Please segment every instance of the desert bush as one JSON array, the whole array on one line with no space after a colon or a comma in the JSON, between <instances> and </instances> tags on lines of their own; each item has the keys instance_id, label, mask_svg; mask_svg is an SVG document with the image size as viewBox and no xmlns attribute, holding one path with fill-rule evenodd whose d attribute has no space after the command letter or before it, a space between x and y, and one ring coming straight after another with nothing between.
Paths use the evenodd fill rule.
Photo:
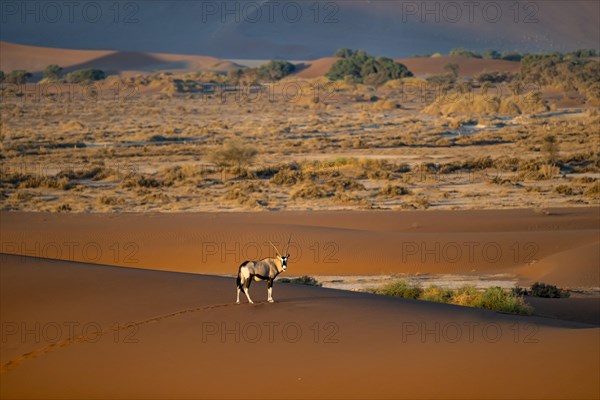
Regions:
<instances>
[{"instance_id":1,"label":"desert bush","mask_svg":"<svg viewBox=\"0 0 600 400\"><path fill-rule=\"evenodd\" d=\"M503 51L500 58L503 60L509 61L513 61L520 62L523 57L523 55L518 52L514 51Z\"/></svg>"},{"instance_id":2,"label":"desert bush","mask_svg":"<svg viewBox=\"0 0 600 400\"><path fill-rule=\"evenodd\" d=\"M432 205L429 200L427 196L417 196L417 197L414 202L414 205L417 207L415 208L428 209Z\"/></svg>"},{"instance_id":3,"label":"desert bush","mask_svg":"<svg viewBox=\"0 0 600 400\"><path fill-rule=\"evenodd\" d=\"M457 305L473 307L477 302L480 296L480 292L473 286L467 286L463 286L453 291L451 297L450 302Z\"/></svg>"},{"instance_id":4,"label":"desert bush","mask_svg":"<svg viewBox=\"0 0 600 400\"><path fill-rule=\"evenodd\" d=\"M327 78L334 81L347 79L348 77L352 80L359 83L368 82L371 84L382 84L389 80L412 76L412 73L407 69L405 65L398 63L391 59L383 57L374 58L361 49L357 51L348 53L348 56L337 61L326 74Z\"/></svg>"},{"instance_id":5,"label":"desert bush","mask_svg":"<svg viewBox=\"0 0 600 400\"><path fill-rule=\"evenodd\" d=\"M278 185L282 185L287 186L296 184L304 179L302 172L297 164L290 164L282 168L274 174L270 181L270 182Z\"/></svg>"},{"instance_id":6,"label":"desert bush","mask_svg":"<svg viewBox=\"0 0 600 400\"><path fill-rule=\"evenodd\" d=\"M543 139L543 144L541 150L546 154L548 162L553 163L556 161L558 153L558 145L556 137L553 135L546 135Z\"/></svg>"},{"instance_id":7,"label":"desert bush","mask_svg":"<svg viewBox=\"0 0 600 400\"><path fill-rule=\"evenodd\" d=\"M55 64L52 64L47 66L43 72L43 77L45 80L52 81L56 81L60 79L63 68Z\"/></svg>"},{"instance_id":8,"label":"desert bush","mask_svg":"<svg viewBox=\"0 0 600 400\"><path fill-rule=\"evenodd\" d=\"M76 70L68 73L65 77L65 81L68 83L84 83L92 81L97 81L105 79L106 75L104 71L96 69L90 68L86 68L84 69Z\"/></svg>"},{"instance_id":9,"label":"desert bush","mask_svg":"<svg viewBox=\"0 0 600 400\"><path fill-rule=\"evenodd\" d=\"M399 297L413 299L418 299L424 291L418 286L409 284L406 280L399 280L397 281L391 282L373 291L374 293L389 296Z\"/></svg>"},{"instance_id":10,"label":"desert bush","mask_svg":"<svg viewBox=\"0 0 600 400\"><path fill-rule=\"evenodd\" d=\"M481 295L479 299L475 302L474 306L478 308L482 308L499 311L517 314L530 315L532 312L532 308L525 304L522 298L514 294L499 287L492 287L485 290Z\"/></svg>"},{"instance_id":11,"label":"desert bush","mask_svg":"<svg viewBox=\"0 0 600 400\"><path fill-rule=\"evenodd\" d=\"M255 148L241 144L237 141L229 141L224 143L222 147L211 153L210 160L216 165L221 168L228 167L233 167L239 170L251 164L257 153Z\"/></svg>"},{"instance_id":12,"label":"desert bush","mask_svg":"<svg viewBox=\"0 0 600 400\"><path fill-rule=\"evenodd\" d=\"M431 104L424 108L423 112L431 114L442 114L446 115L455 114L508 114L506 115L541 112L545 112L549 110L548 104L539 93L531 93L527 95L501 97L482 95L477 95L467 92L459 92L456 94L450 94L447 96L440 96Z\"/></svg>"},{"instance_id":13,"label":"desert bush","mask_svg":"<svg viewBox=\"0 0 600 400\"><path fill-rule=\"evenodd\" d=\"M256 207L262 207L267 205L268 203L266 196L264 196L264 191L262 187L258 182L246 181L239 181L231 184L224 198L227 200L232 200L241 205Z\"/></svg>"},{"instance_id":14,"label":"desert bush","mask_svg":"<svg viewBox=\"0 0 600 400\"><path fill-rule=\"evenodd\" d=\"M570 196L575 194L572 188L573 187L571 187L567 185L559 185L554 187L554 191L559 194Z\"/></svg>"},{"instance_id":15,"label":"desert bush","mask_svg":"<svg viewBox=\"0 0 600 400\"><path fill-rule=\"evenodd\" d=\"M163 182L151 177L149 177L142 175L132 176L126 179L121 183L121 187L129 189L142 188L159 188L163 186Z\"/></svg>"},{"instance_id":16,"label":"desert bush","mask_svg":"<svg viewBox=\"0 0 600 400\"><path fill-rule=\"evenodd\" d=\"M346 58L352 57L355 52L353 50L346 48L339 48L334 54L335 57Z\"/></svg>"},{"instance_id":17,"label":"desert bush","mask_svg":"<svg viewBox=\"0 0 600 400\"><path fill-rule=\"evenodd\" d=\"M554 298L558 298L569 297L569 292L559 288L554 285L536 282L532 285L528 294L535 297Z\"/></svg>"},{"instance_id":18,"label":"desert bush","mask_svg":"<svg viewBox=\"0 0 600 400\"><path fill-rule=\"evenodd\" d=\"M123 204L125 200L112 196L103 195L98 198L98 202L103 205L114 206L114 205Z\"/></svg>"},{"instance_id":19,"label":"desert bush","mask_svg":"<svg viewBox=\"0 0 600 400\"><path fill-rule=\"evenodd\" d=\"M452 292L450 289L446 289L435 285L431 285L423 291L419 299L423 300L444 303L448 303L452 298Z\"/></svg>"},{"instance_id":20,"label":"desert bush","mask_svg":"<svg viewBox=\"0 0 600 400\"><path fill-rule=\"evenodd\" d=\"M497 51L492 49L486 49L486 50L482 52L482 58L487 59L499 59L501 58L501 54Z\"/></svg>"},{"instance_id":21,"label":"desert bush","mask_svg":"<svg viewBox=\"0 0 600 400\"><path fill-rule=\"evenodd\" d=\"M318 199L326 197L330 197L334 194L332 190L325 186L325 185L313 182L308 182L296 189L291 193L291 198L294 199L298 198L305 199Z\"/></svg>"},{"instance_id":22,"label":"desert bush","mask_svg":"<svg viewBox=\"0 0 600 400\"><path fill-rule=\"evenodd\" d=\"M19 84L25 84L32 77L31 73L24 70L14 70L5 76L4 80L8 83Z\"/></svg>"},{"instance_id":23,"label":"desert bush","mask_svg":"<svg viewBox=\"0 0 600 400\"><path fill-rule=\"evenodd\" d=\"M72 210L71 206L67 203L64 203L57 206L56 205L55 211L58 212L71 212Z\"/></svg>"},{"instance_id":24,"label":"desert bush","mask_svg":"<svg viewBox=\"0 0 600 400\"><path fill-rule=\"evenodd\" d=\"M450 51L448 55L451 56L461 57L474 58L483 58L480 54L475 51L468 50L464 48L455 48Z\"/></svg>"},{"instance_id":25,"label":"desert bush","mask_svg":"<svg viewBox=\"0 0 600 400\"><path fill-rule=\"evenodd\" d=\"M443 69L445 72L450 74L456 78L459 76L459 72L460 68L458 64L456 63L448 63L443 66Z\"/></svg>"},{"instance_id":26,"label":"desert bush","mask_svg":"<svg viewBox=\"0 0 600 400\"><path fill-rule=\"evenodd\" d=\"M484 71L474 76L474 80L482 84L487 82L492 83L497 83L510 82L514 80L517 76L516 74L508 72L497 72L499 71L492 72L488 72Z\"/></svg>"},{"instance_id":27,"label":"desert bush","mask_svg":"<svg viewBox=\"0 0 600 400\"><path fill-rule=\"evenodd\" d=\"M320 283L314 278L310 276L305 275L297 278L280 278L278 281L282 283L288 283L305 285L321 287L323 285Z\"/></svg>"},{"instance_id":28,"label":"desert bush","mask_svg":"<svg viewBox=\"0 0 600 400\"><path fill-rule=\"evenodd\" d=\"M411 190L405 187L396 185L388 184L386 186L382 187L379 191L379 195L387 197L397 197L412 194Z\"/></svg>"},{"instance_id":29,"label":"desert bush","mask_svg":"<svg viewBox=\"0 0 600 400\"><path fill-rule=\"evenodd\" d=\"M364 185L350 178L343 176L339 176L332 179L326 180L325 185L335 191L342 191L361 190L365 190Z\"/></svg>"},{"instance_id":30,"label":"desert bush","mask_svg":"<svg viewBox=\"0 0 600 400\"><path fill-rule=\"evenodd\" d=\"M600 198L600 181L596 181L590 186L585 190L584 194L589 197L596 199Z\"/></svg>"},{"instance_id":31,"label":"desert bush","mask_svg":"<svg viewBox=\"0 0 600 400\"><path fill-rule=\"evenodd\" d=\"M396 101L390 100L381 100L376 102L372 105L374 110L378 110L391 111L400 108L400 106Z\"/></svg>"},{"instance_id":32,"label":"desert bush","mask_svg":"<svg viewBox=\"0 0 600 400\"><path fill-rule=\"evenodd\" d=\"M529 160L525 161L520 161L518 167L518 178L521 179L546 180L552 179L556 175L560 173L560 169L556 166L552 164L543 163L538 160Z\"/></svg>"},{"instance_id":33,"label":"desert bush","mask_svg":"<svg viewBox=\"0 0 600 400\"><path fill-rule=\"evenodd\" d=\"M5 71L0 70L0 83L3 83L5 80L6 76L4 72Z\"/></svg>"}]
</instances>

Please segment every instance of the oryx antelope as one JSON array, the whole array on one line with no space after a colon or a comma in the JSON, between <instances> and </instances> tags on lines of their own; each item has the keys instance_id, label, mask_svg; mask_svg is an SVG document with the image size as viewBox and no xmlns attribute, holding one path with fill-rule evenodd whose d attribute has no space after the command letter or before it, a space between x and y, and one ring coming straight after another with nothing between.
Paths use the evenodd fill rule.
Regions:
<instances>
[{"instance_id":1,"label":"oryx antelope","mask_svg":"<svg viewBox=\"0 0 600 400\"><path fill-rule=\"evenodd\" d=\"M291 235L285 249L284 255L281 255L273 243L269 242L276 252L276 258L267 258L257 261L245 261L240 265L237 278L237 297L236 304L240 304L240 292L243 290L250 304L254 304L249 295L249 288L252 281L266 280L268 289L268 301L272 303L274 301L272 297L272 288L274 279L282 272L286 270L289 256L288 252Z\"/></svg>"}]
</instances>

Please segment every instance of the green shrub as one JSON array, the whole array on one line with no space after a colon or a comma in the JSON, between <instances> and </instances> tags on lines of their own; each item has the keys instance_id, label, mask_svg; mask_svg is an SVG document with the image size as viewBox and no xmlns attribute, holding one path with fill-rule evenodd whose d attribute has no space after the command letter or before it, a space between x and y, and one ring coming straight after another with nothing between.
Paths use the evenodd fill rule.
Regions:
<instances>
[{"instance_id":1,"label":"green shrub","mask_svg":"<svg viewBox=\"0 0 600 400\"><path fill-rule=\"evenodd\" d=\"M280 80L296 71L296 66L290 62L284 61L273 61L273 60L263 65L258 68L258 74L260 78L270 80Z\"/></svg>"},{"instance_id":2,"label":"green shrub","mask_svg":"<svg viewBox=\"0 0 600 400\"><path fill-rule=\"evenodd\" d=\"M464 48L454 48L449 52L449 56L465 57L470 58L482 58L482 56L478 53L474 51L468 50Z\"/></svg>"},{"instance_id":3,"label":"green shrub","mask_svg":"<svg viewBox=\"0 0 600 400\"><path fill-rule=\"evenodd\" d=\"M529 294L534 297L553 298L569 297L570 296L569 292L560 289L554 285L537 282L535 282L531 287Z\"/></svg>"},{"instance_id":4,"label":"green shrub","mask_svg":"<svg viewBox=\"0 0 600 400\"><path fill-rule=\"evenodd\" d=\"M474 76L474 78L477 82L482 83L488 82L491 83L495 83L512 82L516 78L516 74L508 72L486 72L484 71Z\"/></svg>"},{"instance_id":5,"label":"green shrub","mask_svg":"<svg viewBox=\"0 0 600 400\"><path fill-rule=\"evenodd\" d=\"M456 289L452 294L450 301L453 304L472 307L477 303L480 297L480 292L473 286L463 286L463 287Z\"/></svg>"},{"instance_id":6,"label":"green shrub","mask_svg":"<svg viewBox=\"0 0 600 400\"><path fill-rule=\"evenodd\" d=\"M482 54L482 58L487 59L500 59L501 57L501 55L498 51L490 49L486 49Z\"/></svg>"},{"instance_id":7,"label":"green shrub","mask_svg":"<svg viewBox=\"0 0 600 400\"><path fill-rule=\"evenodd\" d=\"M418 299L421 295L423 291L419 286L411 285L404 280L400 280L398 281L390 282L382 287L374 290L374 293L388 296L392 296L413 299Z\"/></svg>"},{"instance_id":8,"label":"green shrub","mask_svg":"<svg viewBox=\"0 0 600 400\"><path fill-rule=\"evenodd\" d=\"M305 275L297 278L283 278L279 279L279 282L284 283L303 284L301 285L315 286L320 287L323 285L320 283L314 278L310 276Z\"/></svg>"},{"instance_id":9,"label":"green shrub","mask_svg":"<svg viewBox=\"0 0 600 400\"><path fill-rule=\"evenodd\" d=\"M355 52L353 50L346 48L341 48L337 50L334 55L335 57L346 58L352 57Z\"/></svg>"},{"instance_id":10,"label":"green shrub","mask_svg":"<svg viewBox=\"0 0 600 400\"><path fill-rule=\"evenodd\" d=\"M43 78L50 81L56 81L60 79L63 68L55 64L51 64L46 67L43 73Z\"/></svg>"},{"instance_id":11,"label":"green shrub","mask_svg":"<svg viewBox=\"0 0 600 400\"><path fill-rule=\"evenodd\" d=\"M444 303L448 303L452 298L452 292L450 289L446 289L435 285L431 285L423 291L420 297L421 300L437 302Z\"/></svg>"},{"instance_id":12,"label":"green shrub","mask_svg":"<svg viewBox=\"0 0 600 400\"><path fill-rule=\"evenodd\" d=\"M96 69L91 68L82 69L73 71L69 73L65 76L66 83L84 83L92 81L97 81L105 79L106 75L104 71Z\"/></svg>"},{"instance_id":13,"label":"green shrub","mask_svg":"<svg viewBox=\"0 0 600 400\"><path fill-rule=\"evenodd\" d=\"M464 286L458 289L452 290L433 285L424 290L417 285L407 283L405 280L399 280L385 285L380 288L368 290L376 294L399 297L429 301L459 305L525 315L530 315L533 310L530 306L526 304L521 296L498 287L491 287L482 292L471 286Z\"/></svg>"},{"instance_id":14,"label":"green shrub","mask_svg":"<svg viewBox=\"0 0 600 400\"><path fill-rule=\"evenodd\" d=\"M475 307L517 314L530 315L532 312L531 308L525 304L522 298L499 287L492 287L485 290L481 295L479 299L475 304Z\"/></svg>"},{"instance_id":15,"label":"green shrub","mask_svg":"<svg viewBox=\"0 0 600 400\"><path fill-rule=\"evenodd\" d=\"M405 65L398 63L389 58L381 57L376 58L369 55L363 50L359 50L355 52L350 51L347 56L337 61L325 75L331 80L344 80L349 79L355 82L372 84L377 85L384 83L388 80L397 79L413 76L413 74L407 69Z\"/></svg>"},{"instance_id":16,"label":"green shrub","mask_svg":"<svg viewBox=\"0 0 600 400\"><path fill-rule=\"evenodd\" d=\"M519 52L513 51L505 51L501 53L501 57L499 57L503 60L510 61L514 61L518 62L521 61L522 57L523 57Z\"/></svg>"},{"instance_id":17,"label":"green shrub","mask_svg":"<svg viewBox=\"0 0 600 400\"><path fill-rule=\"evenodd\" d=\"M32 74L26 71L22 70L15 70L6 75L4 79L7 83L20 84L25 84L32 76Z\"/></svg>"}]
</instances>

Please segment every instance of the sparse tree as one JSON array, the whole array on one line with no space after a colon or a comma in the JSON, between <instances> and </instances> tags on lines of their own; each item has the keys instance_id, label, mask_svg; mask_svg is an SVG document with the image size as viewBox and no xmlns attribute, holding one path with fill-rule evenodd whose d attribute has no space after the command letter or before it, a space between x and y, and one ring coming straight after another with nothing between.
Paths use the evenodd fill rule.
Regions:
<instances>
[{"instance_id":1,"label":"sparse tree","mask_svg":"<svg viewBox=\"0 0 600 400\"><path fill-rule=\"evenodd\" d=\"M558 150L558 143L554 135L546 135L543 139L542 151L546 154L547 160L551 163L555 163L557 158Z\"/></svg>"},{"instance_id":2,"label":"sparse tree","mask_svg":"<svg viewBox=\"0 0 600 400\"><path fill-rule=\"evenodd\" d=\"M85 68L87 69L82 69L74 71L69 73L65 76L65 80L69 83L83 83L85 82L102 80L106 78L105 72L101 70L89 68Z\"/></svg>"},{"instance_id":3,"label":"sparse tree","mask_svg":"<svg viewBox=\"0 0 600 400\"><path fill-rule=\"evenodd\" d=\"M335 57L346 58L352 57L354 55L354 51L350 49L346 48L340 48L334 53Z\"/></svg>"},{"instance_id":4,"label":"sparse tree","mask_svg":"<svg viewBox=\"0 0 600 400\"><path fill-rule=\"evenodd\" d=\"M222 147L211 154L210 159L214 164L220 168L233 168L238 172L252 163L253 160L257 153L257 150L251 147L244 145L237 141L233 140L224 143Z\"/></svg>"},{"instance_id":5,"label":"sparse tree","mask_svg":"<svg viewBox=\"0 0 600 400\"><path fill-rule=\"evenodd\" d=\"M412 76L412 73L407 69L405 65L398 63L391 59L384 57L380 57L376 58L369 55L363 49L352 53L352 56L338 60L325 75L332 80L349 80L357 82L377 85L392 79L398 79Z\"/></svg>"},{"instance_id":6,"label":"sparse tree","mask_svg":"<svg viewBox=\"0 0 600 400\"><path fill-rule=\"evenodd\" d=\"M32 77L32 74L26 71L22 70L15 70L6 75L5 80L6 82L16 84L23 84L27 83L28 79Z\"/></svg>"},{"instance_id":7,"label":"sparse tree","mask_svg":"<svg viewBox=\"0 0 600 400\"><path fill-rule=\"evenodd\" d=\"M63 68L55 64L52 64L47 66L43 73L43 78L46 79L50 81L56 81L60 78Z\"/></svg>"},{"instance_id":8,"label":"sparse tree","mask_svg":"<svg viewBox=\"0 0 600 400\"><path fill-rule=\"evenodd\" d=\"M501 58L501 54L497 51L492 49L487 49L482 53L482 57L485 59L499 59Z\"/></svg>"},{"instance_id":9,"label":"sparse tree","mask_svg":"<svg viewBox=\"0 0 600 400\"><path fill-rule=\"evenodd\" d=\"M456 78L459 76L459 65L455 63L449 63L443 66L444 71L451 74Z\"/></svg>"}]
</instances>

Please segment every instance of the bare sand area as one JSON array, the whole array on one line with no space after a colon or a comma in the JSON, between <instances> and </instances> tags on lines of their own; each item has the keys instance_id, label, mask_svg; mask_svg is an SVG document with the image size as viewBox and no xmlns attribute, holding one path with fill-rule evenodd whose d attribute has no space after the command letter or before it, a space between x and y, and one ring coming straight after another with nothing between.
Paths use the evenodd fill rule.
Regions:
<instances>
[{"instance_id":1,"label":"bare sand area","mask_svg":"<svg viewBox=\"0 0 600 400\"><path fill-rule=\"evenodd\" d=\"M266 304L266 286L258 284L251 288L258 305L233 305L235 284L232 278L116 267L3 255L0 271L3 338L1 345L1 394L3 398L456 398L597 398L600 394L599 371L600 329L583 324L536 317L524 317L462 307L290 284L275 284L275 304Z\"/></svg>"}]
</instances>

